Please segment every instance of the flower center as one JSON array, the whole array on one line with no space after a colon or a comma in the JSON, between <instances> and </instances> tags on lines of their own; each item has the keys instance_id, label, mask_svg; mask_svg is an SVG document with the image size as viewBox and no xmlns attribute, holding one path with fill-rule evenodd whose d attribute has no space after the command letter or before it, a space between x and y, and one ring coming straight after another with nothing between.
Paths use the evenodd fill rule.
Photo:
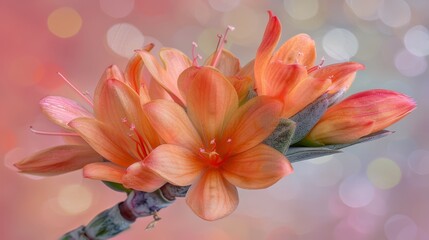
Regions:
<instances>
[{"instance_id":1,"label":"flower center","mask_svg":"<svg viewBox=\"0 0 429 240\"><path fill-rule=\"evenodd\" d=\"M210 142L210 143L209 147L205 148L200 148L200 157L201 157L206 160L208 164L212 167L216 168L220 167L225 160L225 158L220 155L216 150L216 140L214 139L213 138ZM230 143L231 141L231 139L229 139L225 142Z\"/></svg>"},{"instance_id":2,"label":"flower center","mask_svg":"<svg viewBox=\"0 0 429 240\"><path fill-rule=\"evenodd\" d=\"M122 122L129 128L130 132L129 134L128 132L128 136L135 144L135 149L138 155L142 161L144 160L150 151L151 150L150 146L145 139L138 131L134 123L129 123L127 119L123 117Z\"/></svg>"}]
</instances>

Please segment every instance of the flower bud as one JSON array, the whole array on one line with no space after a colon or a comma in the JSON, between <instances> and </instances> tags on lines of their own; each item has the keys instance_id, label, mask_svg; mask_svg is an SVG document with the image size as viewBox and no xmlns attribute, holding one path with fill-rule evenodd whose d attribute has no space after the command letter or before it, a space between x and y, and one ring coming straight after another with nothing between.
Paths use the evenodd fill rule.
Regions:
<instances>
[{"instance_id":1,"label":"flower bud","mask_svg":"<svg viewBox=\"0 0 429 240\"><path fill-rule=\"evenodd\" d=\"M410 113L416 106L415 102L408 96L393 91L377 89L358 93L351 96L339 103L329 108L316 125L303 140L301 144L312 146L319 146L332 144L349 143L357 140L362 137L379 131L395 123Z\"/></svg>"}]
</instances>

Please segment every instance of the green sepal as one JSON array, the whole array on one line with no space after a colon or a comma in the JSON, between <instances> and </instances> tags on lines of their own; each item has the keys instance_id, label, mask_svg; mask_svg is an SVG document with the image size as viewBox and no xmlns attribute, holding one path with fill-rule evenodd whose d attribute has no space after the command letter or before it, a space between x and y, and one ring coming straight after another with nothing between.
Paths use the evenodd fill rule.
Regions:
<instances>
[{"instance_id":1,"label":"green sepal","mask_svg":"<svg viewBox=\"0 0 429 240\"><path fill-rule=\"evenodd\" d=\"M113 182L106 181L102 181L103 183L111 189L118 192L124 192L128 194L133 190L131 189L129 189L123 186L122 184Z\"/></svg>"},{"instance_id":2,"label":"green sepal","mask_svg":"<svg viewBox=\"0 0 429 240\"><path fill-rule=\"evenodd\" d=\"M268 145L272 147L282 153L285 154L291 144L292 138L294 135L296 124L295 122L289 119L286 119L282 118L277 126L270 136L266 139L265 139L263 143Z\"/></svg>"},{"instance_id":3,"label":"green sepal","mask_svg":"<svg viewBox=\"0 0 429 240\"><path fill-rule=\"evenodd\" d=\"M301 161L330 155L338 153L342 152L341 151L324 147L290 147L285 156L286 156L291 163L297 162Z\"/></svg>"}]
</instances>

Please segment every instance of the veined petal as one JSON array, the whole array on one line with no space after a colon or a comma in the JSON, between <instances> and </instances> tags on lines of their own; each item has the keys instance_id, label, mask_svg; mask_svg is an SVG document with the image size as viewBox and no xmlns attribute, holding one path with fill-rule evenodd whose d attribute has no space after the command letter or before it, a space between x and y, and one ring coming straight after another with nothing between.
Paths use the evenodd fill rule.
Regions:
<instances>
[{"instance_id":1,"label":"veined petal","mask_svg":"<svg viewBox=\"0 0 429 240\"><path fill-rule=\"evenodd\" d=\"M225 129L222 135L221 141L217 145L218 152L222 155L227 155L231 156L247 150L259 144L271 134L278 124L280 120L280 116L283 106L281 102L268 97L259 96L251 99L237 110Z\"/></svg>"},{"instance_id":2,"label":"veined petal","mask_svg":"<svg viewBox=\"0 0 429 240\"><path fill-rule=\"evenodd\" d=\"M217 69L223 74L226 76L233 76L237 74L239 72L240 68L240 62L238 58L232 53L231 52L224 49L223 49L217 64L215 67ZM210 55L208 59L206 60L204 65L209 65L212 61L216 54L216 51L214 54Z\"/></svg>"},{"instance_id":3,"label":"veined petal","mask_svg":"<svg viewBox=\"0 0 429 240\"><path fill-rule=\"evenodd\" d=\"M136 161L129 153L128 151L124 149L127 145L120 136L119 138L116 133L108 127L95 119L87 118L79 118L70 122L69 125L72 128L96 151L105 158L121 166L127 167L132 164Z\"/></svg>"},{"instance_id":4,"label":"veined petal","mask_svg":"<svg viewBox=\"0 0 429 240\"><path fill-rule=\"evenodd\" d=\"M155 100L148 103L143 106L144 110L147 114L147 116L153 127L157 133L166 143L179 145L194 150L199 149L203 145L200 137L182 107L175 103L167 100Z\"/></svg>"},{"instance_id":5,"label":"veined petal","mask_svg":"<svg viewBox=\"0 0 429 240\"><path fill-rule=\"evenodd\" d=\"M162 48L160 51L160 57L165 66L166 71L170 75L170 79L174 81L174 83L177 88L177 81L180 74L186 69L192 66L192 61L182 52L176 49L172 48Z\"/></svg>"},{"instance_id":6,"label":"veined petal","mask_svg":"<svg viewBox=\"0 0 429 240\"><path fill-rule=\"evenodd\" d=\"M266 85L264 92L257 92L261 95L266 95L281 99L291 91L295 87L301 82L305 80L307 76L307 71L304 66L297 64L285 64L281 62L273 62L268 65L267 70L265 83ZM284 107L289 107L288 105Z\"/></svg>"},{"instance_id":7,"label":"veined petal","mask_svg":"<svg viewBox=\"0 0 429 240\"><path fill-rule=\"evenodd\" d=\"M273 15L271 11L269 11L269 21L266 27L262 41L257 51L256 57L255 59L254 66L255 86L258 92L260 91L264 92L264 82L265 80L264 75L266 71L266 68L271 58L275 48L280 38L281 32L281 25L277 17Z\"/></svg>"},{"instance_id":8,"label":"veined petal","mask_svg":"<svg viewBox=\"0 0 429 240\"><path fill-rule=\"evenodd\" d=\"M49 96L40 100L40 105L43 113L51 120L55 123L64 128L69 129L68 123L72 120L76 118L83 117L93 117L93 114L91 113L76 102L70 99L58 96Z\"/></svg>"},{"instance_id":9,"label":"veined petal","mask_svg":"<svg viewBox=\"0 0 429 240\"><path fill-rule=\"evenodd\" d=\"M136 162L127 168L127 173L123 176L122 181L125 187L134 189L140 191L148 192L152 192L158 189L163 186L167 182L164 179L142 164L142 162Z\"/></svg>"},{"instance_id":10,"label":"veined petal","mask_svg":"<svg viewBox=\"0 0 429 240\"><path fill-rule=\"evenodd\" d=\"M229 76L231 77L227 77L227 78L234 87L238 95L239 101L240 103L244 101L247 97L249 93L249 91L253 84L253 81L251 77L247 76Z\"/></svg>"},{"instance_id":11,"label":"veined petal","mask_svg":"<svg viewBox=\"0 0 429 240\"><path fill-rule=\"evenodd\" d=\"M122 183L122 177L126 174L126 170L125 168L109 162L101 162L97 163L93 163L86 165L83 169L83 175L84 177L93 179L118 183Z\"/></svg>"},{"instance_id":12,"label":"veined petal","mask_svg":"<svg viewBox=\"0 0 429 240\"><path fill-rule=\"evenodd\" d=\"M293 172L293 169L290 163L284 155L270 147L264 144L260 144L253 148L229 158L222 166L222 174L232 184L241 188L250 189L259 189L268 187L272 185L283 177Z\"/></svg>"},{"instance_id":13,"label":"veined petal","mask_svg":"<svg viewBox=\"0 0 429 240\"><path fill-rule=\"evenodd\" d=\"M282 117L285 118L289 118L294 115L325 93L331 84L331 79L322 79L309 77L298 84L289 94L285 95L283 100L284 106Z\"/></svg>"},{"instance_id":14,"label":"veined petal","mask_svg":"<svg viewBox=\"0 0 429 240\"><path fill-rule=\"evenodd\" d=\"M273 56L272 61L280 61L286 64L299 64L303 65L309 69L313 66L315 61L316 55L315 42L311 37L306 34L298 34L285 42Z\"/></svg>"},{"instance_id":15,"label":"veined petal","mask_svg":"<svg viewBox=\"0 0 429 240\"><path fill-rule=\"evenodd\" d=\"M346 63L341 63L329 65L325 67L320 68L308 74L316 78L326 79L327 78L331 79L332 83L328 90L328 93L333 94L341 90L347 91L351 85L358 70L362 70L365 68L362 64L354 62L344 62Z\"/></svg>"},{"instance_id":16,"label":"veined petal","mask_svg":"<svg viewBox=\"0 0 429 240\"><path fill-rule=\"evenodd\" d=\"M252 80L252 82L255 82L254 69L254 64L255 60L253 59L243 67L240 70L237 74L237 76L244 77L250 77Z\"/></svg>"},{"instance_id":17,"label":"veined petal","mask_svg":"<svg viewBox=\"0 0 429 240\"><path fill-rule=\"evenodd\" d=\"M159 146L155 149L150 154L144 161L144 165L151 169L169 182L175 185L181 186L185 186L189 185L194 182L196 178L201 175L204 165L198 155L188 149L180 146L168 144L164 144Z\"/></svg>"},{"instance_id":18,"label":"veined petal","mask_svg":"<svg viewBox=\"0 0 429 240\"><path fill-rule=\"evenodd\" d=\"M239 199L236 187L223 178L220 172L216 170L209 170L203 174L197 183L193 184L187 194L186 200L191 209L200 217L206 220L216 220L224 217L232 213L237 207Z\"/></svg>"},{"instance_id":19,"label":"veined petal","mask_svg":"<svg viewBox=\"0 0 429 240\"><path fill-rule=\"evenodd\" d=\"M14 166L24 173L39 175L56 175L66 173L79 169L88 164L95 162L102 162L102 157L87 145L63 145L46 149L38 152L33 155L14 164Z\"/></svg>"},{"instance_id":20,"label":"veined petal","mask_svg":"<svg viewBox=\"0 0 429 240\"><path fill-rule=\"evenodd\" d=\"M125 82L133 89L138 93L140 93L141 82L140 80L142 76L141 75L142 68L144 65L142 58L137 54L135 54L129 61L126 68L125 73ZM144 46L143 51L147 51L148 52L152 50L155 44L151 43Z\"/></svg>"},{"instance_id":21,"label":"veined petal","mask_svg":"<svg viewBox=\"0 0 429 240\"><path fill-rule=\"evenodd\" d=\"M234 88L228 80L218 71L210 67L201 67L194 77L189 83L186 98L188 115L201 137L204 144L207 144L216 137L217 133L221 131L225 122L229 119L236 110L238 106L238 97ZM182 78L183 74L179 79L179 85L183 85L185 81L189 81L190 79Z\"/></svg>"},{"instance_id":22,"label":"veined petal","mask_svg":"<svg viewBox=\"0 0 429 240\"><path fill-rule=\"evenodd\" d=\"M180 93L178 89L177 82L177 78L172 78L173 75L167 72L163 65L161 65L155 57L151 54L145 51L138 51L139 55L140 55L144 62L145 66L155 80L167 91L178 100L179 100L182 105L184 103L183 98ZM170 68L172 68L171 71L176 72L178 66L171 64Z\"/></svg>"},{"instance_id":23,"label":"veined petal","mask_svg":"<svg viewBox=\"0 0 429 240\"><path fill-rule=\"evenodd\" d=\"M104 85L99 90L94 102L95 111L97 119L109 125L113 131L116 131L116 135L128 141L130 145L127 146L133 149L135 144L130 139L129 133L131 132L140 134L144 141L152 147L159 145L159 139L142 110L139 97L136 92L124 83L114 79L106 80Z\"/></svg>"}]
</instances>

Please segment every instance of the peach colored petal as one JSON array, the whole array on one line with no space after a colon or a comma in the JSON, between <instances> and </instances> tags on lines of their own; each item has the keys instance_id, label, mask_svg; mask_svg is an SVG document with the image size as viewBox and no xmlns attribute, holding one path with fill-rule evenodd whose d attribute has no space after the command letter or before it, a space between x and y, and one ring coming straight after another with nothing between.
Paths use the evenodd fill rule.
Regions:
<instances>
[{"instance_id":1,"label":"peach colored petal","mask_svg":"<svg viewBox=\"0 0 429 240\"><path fill-rule=\"evenodd\" d=\"M257 189L266 188L272 185L283 177L293 172L293 169L290 163L284 155L268 146L263 144L260 144L253 148L229 158L225 162L222 166L222 174L229 182L238 187L248 189Z\"/></svg>"},{"instance_id":2,"label":"peach colored petal","mask_svg":"<svg viewBox=\"0 0 429 240\"><path fill-rule=\"evenodd\" d=\"M127 172L122 178L123 184L125 187L134 189L140 191L148 192L152 192L158 189L166 183L166 180L165 180L148 168L143 165L142 162L137 162L128 167Z\"/></svg>"},{"instance_id":3,"label":"peach colored petal","mask_svg":"<svg viewBox=\"0 0 429 240\"><path fill-rule=\"evenodd\" d=\"M358 70L362 70L365 68L362 64L354 62L344 62L346 63L341 63L329 65L318 69L308 74L313 77L322 79L327 78L331 79L332 83L328 90L328 93L333 94L340 90L344 90L344 91L348 90L351 85Z\"/></svg>"},{"instance_id":4,"label":"peach colored petal","mask_svg":"<svg viewBox=\"0 0 429 240\"><path fill-rule=\"evenodd\" d=\"M295 87L301 82L305 80L307 76L307 71L304 66L297 64L286 64L279 62L274 62L269 64L267 68L266 79L266 85L265 92L258 92L259 95L266 95L275 97L281 99L291 91ZM289 107L288 105L284 107Z\"/></svg>"},{"instance_id":5,"label":"peach colored petal","mask_svg":"<svg viewBox=\"0 0 429 240\"><path fill-rule=\"evenodd\" d=\"M232 213L236 209L239 200L238 197L237 189L222 176L219 171L212 169L214 170L207 170L202 176L196 184L193 184L187 194L186 200L191 209L200 217L206 220L216 220L224 217Z\"/></svg>"},{"instance_id":6,"label":"peach colored petal","mask_svg":"<svg viewBox=\"0 0 429 240\"><path fill-rule=\"evenodd\" d=\"M72 120L76 118L83 117L93 117L93 114L76 102L70 99L58 96L49 96L40 100L40 105L43 113L52 121L60 126L70 130L70 128L67 124Z\"/></svg>"},{"instance_id":7,"label":"peach colored petal","mask_svg":"<svg viewBox=\"0 0 429 240\"><path fill-rule=\"evenodd\" d=\"M82 138L86 140L91 147L101 155L108 160L113 162L119 165L126 167L137 161L129 154L128 150L123 149L128 145L121 139L123 138L117 136L117 134L108 127L102 123L94 119L88 118L79 118L70 122L69 126L75 130Z\"/></svg>"},{"instance_id":8,"label":"peach colored petal","mask_svg":"<svg viewBox=\"0 0 429 240\"><path fill-rule=\"evenodd\" d=\"M254 64L255 60L252 60L243 67L240 70L237 74L237 76L244 77L250 77L252 80L252 82L255 82L254 69Z\"/></svg>"},{"instance_id":9,"label":"peach colored petal","mask_svg":"<svg viewBox=\"0 0 429 240\"><path fill-rule=\"evenodd\" d=\"M227 77L227 78L234 87L238 95L239 101L241 103L245 101L253 84L253 81L251 77L245 76L247 77L237 76L229 76L231 77Z\"/></svg>"},{"instance_id":10,"label":"peach colored petal","mask_svg":"<svg viewBox=\"0 0 429 240\"><path fill-rule=\"evenodd\" d=\"M151 169L169 182L175 185L181 186L185 186L189 185L195 181L202 172L204 164L201 160L198 155L188 149L180 146L169 144L164 144L159 146L155 149L150 154L144 161L144 165Z\"/></svg>"},{"instance_id":11,"label":"peach colored petal","mask_svg":"<svg viewBox=\"0 0 429 240\"><path fill-rule=\"evenodd\" d=\"M102 162L102 157L87 145L63 145L46 149L38 152L33 155L14 164L14 166L24 173L28 173L38 175L57 175L73 171L79 169L88 164L95 162Z\"/></svg>"},{"instance_id":12,"label":"peach colored petal","mask_svg":"<svg viewBox=\"0 0 429 240\"><path fill-rule=\"evenodd\" d=\"M309 69L313 66L315 61L316 55L315 42L311 37L306 34L298 34L285 42L273 56L272 61L280 61L286 64L299 64L303 65Z\"/></svg>"},{"instance_id":13,"label":"peach colored petal","mask_svg":"<svg viewBox=\"0 0 429 240\"><path fill-rule=\"evenodd\" d=\"M160 51L160 57L165 66L165 68L170 77L171 81L172 79L177 87L177 81L180 74L186 69L192 66L192 61L182 52L176 49L172 48L162 48Z\"/></svg>"},{"instance_id":14,"label":"peach colored petal","mask_svg":"<svg viewBox=\"0 0 429 240\"><path fill-rule=\"evenodd\" d=\"M114 79L106 80L104 85L99 88L98 94L94 100L94 105L96 117L101 121L110 126L112 130L116 132L116 135L126 140L132 144L127 146L134 150L134 144L131 140L129 135L138 133L149 147L153 147L159 145L159 140L148 120L144 114L141 107L140 99L136 92L124 83Z\"/></svg>"},{"instance_id":15,"label":"peach colored petal","mask_svg":"<svg viewBox=\"0 0 429 240\"><path fill-rule=\"evenodd\" d=\"M315 100L322 95L327 92L327 90L331 84L331 79L322 79L309 77L298 84L289 94L285 95L283 100L284 106L282 117L287 118L291 117L297 113Z\"/></svg>"},{"instance_id":16,"label":"peach colored petal","mask_svg":"<svg viewBox=\"0 0 429 240\"><path fill-rule=\"evenodd\" d=\"M83 169L83 175L84 177L93 179L118 183L122 183L122 177L126 174L126 170L125 168L109 162L101 162L97 163L94 163L86 165Z\"/></svg>"},{"instance_id":17,"label":"peach colored petal","mask_svg":"<svg viewBox=\"0 0 429 240\"><path fill-rule=\"evenodd\" d=\"M268 97L259 96L251 99L237 110L225 130L220 141L217 145L217 149L218 153L231 156L247 150L257 145L269 136L279 123L281 111L283 106L281 102Z\"/></svg>"},{"instance_id":18,"label":"peach colored petal","mask_svg":"<svg viewBox=\"0 0 429 240\"><path fill-rule=\"evenodd\" d=\"M217 69L223 74L226 76L231 76L235 75L239 72L240 68L240 62L238 58L232 53L231 52L224 49L223 49L217 64L215 67ZM215 52L206 60L204 65L209 65L216 54L216 52Z\"/></svg>"},{"instance_id":19,"label":"peach colored petal","mask_svg":"<svg viewBox=\"0 0 429 240\"><path fill-rule=\"evenodd\" d=\"M197 150L203 145L200 137L184 111L184 109L177 104L173 102L165 100L155 100L148 103L143 106L144 110L147 114L147 116L153 127L157 133L166 143L179 145L187 148Z\"/></svg>"},{"instance_id":20,"label":"peach colored petal","mask_svg":"<svg viewBox=\"0 0 429 240\"><path fill-rule=\"evenodd\" d=\"M142 67L144 66L143 61L139 55L135 54L129 61L126 68L125 73L125 82L133 89L138 93L140 93L141 82L142 74L141 76ZM144 46L144 47L143 51L147 51L148 52L152 50L155 44L151 43Z\"/></svg>"},{"instance_id":21,"label":"peach colored petal","mask_svg":"<svg viewBox=\"0 0 429 240\"><path fill-rule=\"evenodd\" d=\"M204 143L207 144L216 137L217 133L223 128L224 122L228 120L232 114L238 108L238 97L234 88L228 80L218 71L210 67L201 67L188 86L188 91L186 96L188 116L199 133ZM184 84L181 82L189 80L181 77L179 80L179 85Z\"/></svg>"},{"instance_id":22,"label":"peach colored petal","mask_svg":"<svg viewBox=\"0 0 429 240\"><path fill-rule=\"evenodd\" d=\"M277 17L273 15L271 11L269 11L269 21L266 27L262 41L257 51L256 57L254 63L255 88L259 91L264 91L264 82L265 80L264 75L266 71L266 68L271 58L275 48L280 38L281 32L281 25Z\"/></svg>"}]
</instances>

